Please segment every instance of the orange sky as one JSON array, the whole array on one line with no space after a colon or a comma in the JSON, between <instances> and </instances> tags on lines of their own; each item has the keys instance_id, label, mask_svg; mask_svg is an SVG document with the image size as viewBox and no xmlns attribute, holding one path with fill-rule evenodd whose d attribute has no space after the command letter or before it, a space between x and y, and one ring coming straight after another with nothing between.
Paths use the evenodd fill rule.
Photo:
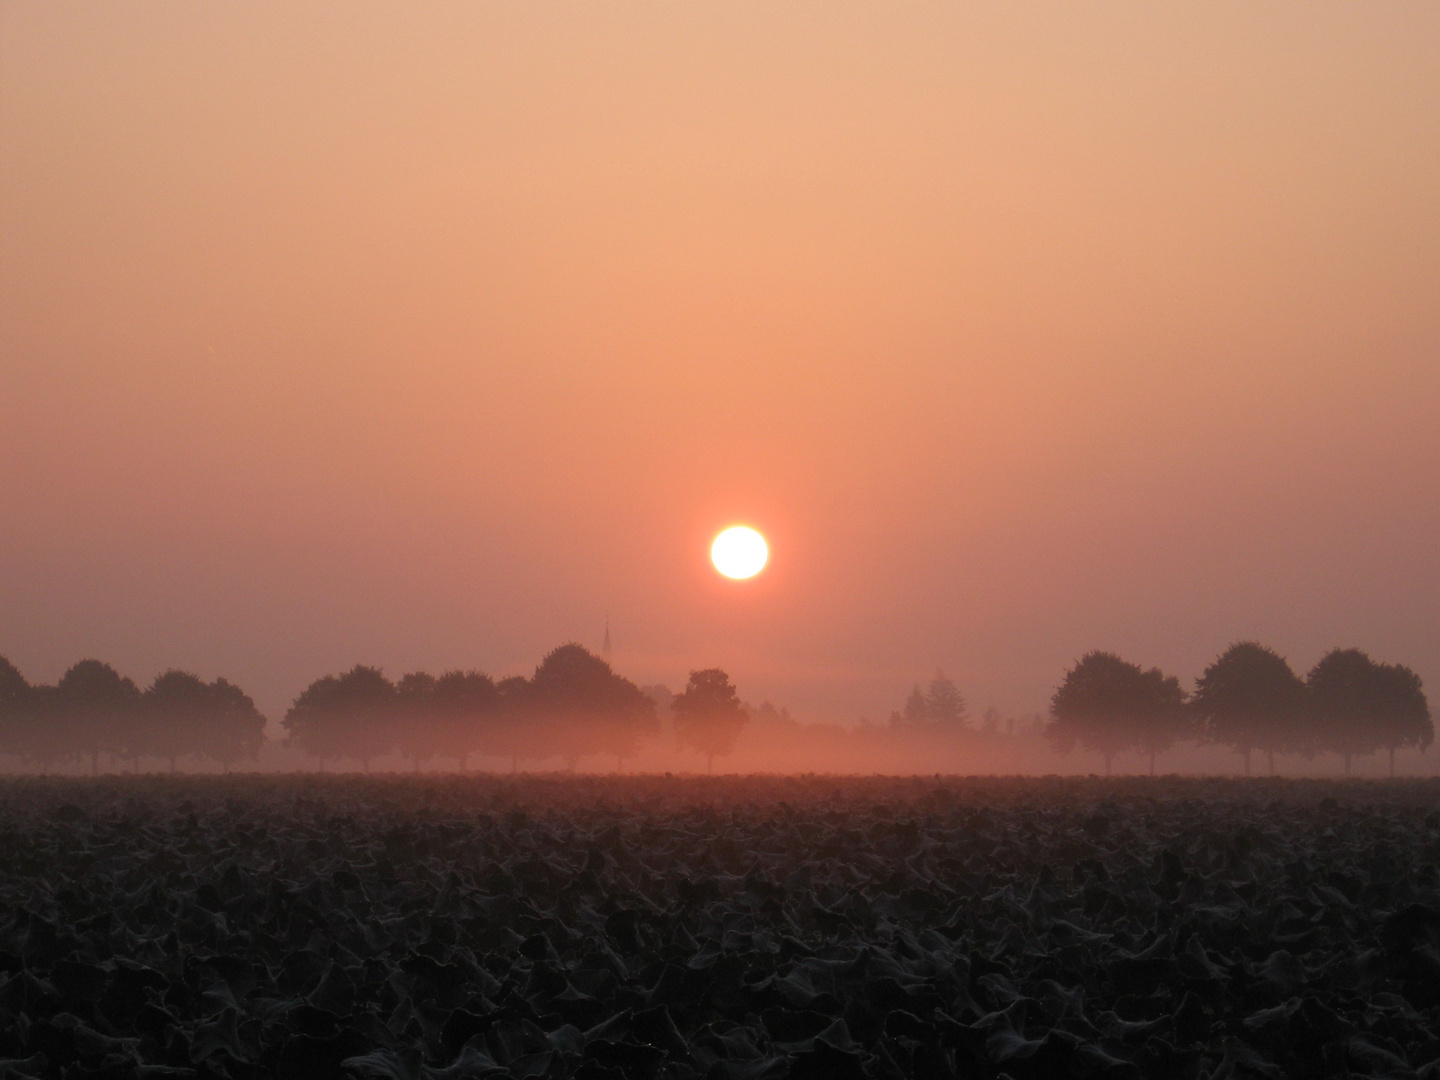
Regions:
<instances>
[{"instance_id":1,"label":"orange sky","mask_svg":"<svg viewBox=\"0 0 1440 1080\"><path fill-rule=\"evenodd\" d=\"M939 664L977 706L1036 712L1078 654L1099 646L1191 678L1232 639L1259 637L1307 668L1329 646L1355 644L1440 682L1440 6L1307 3L835 4L5 4L0 7L0 651L37 680L93 654L144 681L170 664L236 679L275 716L311 677L356 663L528 673L544 650L569 638L597 647L608 609L623 673L679 687L691 666L726 666L747 699L774 698L809 716L881 718ZM704 560L711 535L738 520L770 536L772 568L750 584L720 581Z\"/></svg>"}]
</instances>

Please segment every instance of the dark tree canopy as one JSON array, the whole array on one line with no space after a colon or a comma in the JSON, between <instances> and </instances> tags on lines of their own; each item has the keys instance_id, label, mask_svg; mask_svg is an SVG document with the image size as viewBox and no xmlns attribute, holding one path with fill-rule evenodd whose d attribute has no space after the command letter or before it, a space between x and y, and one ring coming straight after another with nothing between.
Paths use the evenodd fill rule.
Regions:
<instances>
[{"instance_id":1,"label":"dark tree canopy","mask_svg":"<svg viewBox=\"0 0 1440 1080\"><path fill-rule=\"evenodd\" d=\"M0 657L0 718L19 714L22 709L29 707L32 689L22 675L6 657Z\"/></svg>"},{"instance_id":2,"label":"dark tree canopy","mask_svg":"<svg viewBox=\"0 0 1440 1080\"><path fill-rule=\"evenodd\" d=\"M207 715L208 736L202 751L204 755L227 766L236 761L256 759L265 740L266 718L259 712L251 698L239 687L219 677L210 686L210 709Z\"/></svg>"},{"instance_id":3,"label":"dark tree canopy","mask_svg":"<svg viewBox=\"0 0 1440 1080\"><path fill-rule=\"evenodd\" d=\"M1146 670L1111 653L1092 650L1070 670L1052 698L1052 721L1045 734L1063 753L1078 747L1103 754L1108 773L1115 755L1133 749L1149 756L1152 774L1156 756L1186 734L1185 696L1178 679L1155 668Z\"/></svg>"},{"instance_id":4,"label":"dark tree canopy","mask_svg":"<svg viewBox=\"0 0 1440 1080\"><path fill-rule=\"evenodd\" d=\"M1273 754L1304 749L1307 737L1306 718L1308 705L1306 685L1294 672L1284 658L1271 649L1254 642L1243 642L1232 645L1201 674L1191 704L1202 736L1244 754L1247 775L1252 751L1258 750L1270 754L1273 768Z\"/></svg>"},{"instance_id":5,"label":"dark tree canopy","mask_svg":"<svg viewBox=\"0 0 1440 1080\"><path fill-rule=\"evenodd\" d=\"M443 742L433 710L433 693L437 680L426 672L412 672L403 676L396 685L396 700L394 704L394 739L397 749L412 762L417 771L422 760L428 760L440 752Z\"/></svg>"},{"instance_id":6,"label":"dark tree canopy","mask_svg":"<svg viewBox=\"0 0 1440 1080\"><path fill-rule=\"evenodd\" d=\"M497 712L495 725L485 742L485 753L509 759L517 770L520 761L542 758L550 751L545 747L529 714L531 683L522 676L509 676L498 681L495 686Z\"/></svg>"},{"instance_id":7,"label":"dark tree canopy","mask_svg":"<svg viewBox=\"0 0 1440 1080\"><path fill-rule=\"evenodd\" d=\"M490 753L501 701L495 683L489 676L477 671L451 671L443 674L437 679L431 695L431 707L445 747L443 753L457 757L463 764L471 754Z\"/></svg>"},{"instance_id":8,"label":"dark tree canopy","mask_svg":"<svg viewBox=\"0 0 1440 1080\"><path fill-rule=\"evenodd\" d=\"M707 757L707 770L713 772L713 759L731 752L749 717L726 673L720 668L691 671L685 690L672 701L677 739L680 745L697 751Z\"/></svg>"},{"instance_id":9,"label":"dark tree canopy","mask_svg":"<svg viewBox=\"0 0 1440 1080\"><path fill-rule=\"evenodd\" d=\"M472 671L450 671L437 678L424 672L408 673L396 686L395 745L418 769L420 762L435 757L454 757L464 764L471 754L489 752L496 723L499 702L494 682L485 674Z\"/></svg>"},{"instance_id":10,"label":"dark tree canopy","mask_svg":"<svg viewBox=\"0 0 1440 1080\"><path fill-rule=\"evenodd\" d=\"M572 765L581 757L599 753L610 754L621 760L633 756L645 736L655 734L660 726L653 701L632 682L614 673L607 662L577 644L569 643L552 650L538 666L528 688L526 706L533 723L538 723L552 741L551 753L558 753Z\"/></svg>"},{"instance_id":11,"label":"dark tree canopy","mask_svg":"<svg viewBox=\"0 0 1440 1080\"><path fill-rule=\"evenodd\" d=\"M136 716L140 701L140 691L131 679L121 676L110 665L88 658L72 666L60 679L53 695L47 695L49 707L44 718L67 744L70 752L89 756L92 772L98 771L98 756L102 752L125 756L130 754ZM68 757L70 753L61 753L57 757Z\"/></svg>"},{"instance_id":12,"label":"dark tree canopy","mask_svg":"<svg viewBox=\"0 0 1440 1080\"><path fill-rule=\"evenodd\" d=\"M27 756L35 730L34 713L37 693L8 659L0 656L0 752L20 756Z\"/></svg>"},{"instance_id":13,"label":"dark tree canopy","mask_svg":"<svg viewBox=\"0 0 1440 1080\"><path fill-rule=\"evenodd\" d=\"M346 757L357 759L368 769L369 762L392 750L395 745L394 711L398 698L397 689L375 668L358 665L340 676L326 676L311 684L296 700L282 723L288 734L285 743L323 761Z\"/></svg>"},{"instance_id":14,"label":"dark tree canopy","mask_svg":"<svg viewBox=\"0 0 1440 1080\"><path fill-rule=\"evenodd\" d=\"M168 758L174 771L177 758L202 751L205 742L204 719L211 707L210 687L198 677L187 672L172 670L158 676L144 694L136 738L130 748L133 755L147 754Z\"/></svg>"},{"instance_id":15,"label":"dark tree canopy","mask_svg":"<svg viewBox=\"0 0 1440 1080\"><path fill-rule=\"evenodd\" d=\"M1353 757L1371 754L1382 748L1391 750L1393 771L1393 750L1407 746L1427 747L1434 736L1427 703L1419 676L1405 666L1375 663L1362 649L1335 649L1323 656L1308 675L1306 681L1313 711L1315 748L1341 755L1348 775Z\"/></svg>"},{"instance_id":16,"label":"dark tree canopy","mask_svg":"<svg viewBox=\"0 0 1440 1080\"><path fill-rule=\"evenodd\" d=\"M1381 664L1378 679L1379 706L1377 713L1384 735L1382 747L1391 751L1407 747L1427 748L1432 743L1434 732L1428 703L1420 676L1405 665Z\"/></svg>"},{"instance_id":17,"label":"dark tree canopy","mask_svg":"<svg viewBox=\"0 0 1440 1080\"><path fill-rule=\"evenodd\" d=\"M173 772L178 758L187 755L205 756L228 766L238 760L255 758L264 740L265 720L247 694L222 678L209 683L188 672L170 670L157 677L141 698L132 756L144 754L168 758Z\"/></svg>"}]
</instances>

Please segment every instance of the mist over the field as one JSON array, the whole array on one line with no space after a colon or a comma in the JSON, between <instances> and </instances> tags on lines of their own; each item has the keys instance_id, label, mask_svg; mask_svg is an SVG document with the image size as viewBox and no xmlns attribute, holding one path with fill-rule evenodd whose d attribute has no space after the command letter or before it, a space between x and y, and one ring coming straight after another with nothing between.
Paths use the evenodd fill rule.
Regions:
<instances>
[{"instance_id":1,"label":"mist over the field","mask_svg":"<svg viewBox=\"0 0 1440 1080\"><path fill-rule=\"evenodd\" d=\"M693 773L734 773L1020 775L1116 773L1319 775L1432 774L1434 725L1421 678L1407 666L1380 662L1358 649L1333 649L1302 679L1278 653L1254 641L1234 644L1208 666L1188 693L1177 678L1094 649L1065 671L1045 714L1007 717L992 707L975 717L956 683L939 670L880 722L806 722L768 701L748 704L723 668L695 669L678 693L661 684L638 686L600 656L573 642L548 651L531 675L493 679L479 671L410 672L393 681L377 668L360 665L314 679L276 722L267 720L244 689L221 677L210 682L171 668L144 687L97 659L76 662L54 685L32 683L0 656L0 765L32 773L137 773L149 770L339 771Z\"/></svg>"}]
</instances>

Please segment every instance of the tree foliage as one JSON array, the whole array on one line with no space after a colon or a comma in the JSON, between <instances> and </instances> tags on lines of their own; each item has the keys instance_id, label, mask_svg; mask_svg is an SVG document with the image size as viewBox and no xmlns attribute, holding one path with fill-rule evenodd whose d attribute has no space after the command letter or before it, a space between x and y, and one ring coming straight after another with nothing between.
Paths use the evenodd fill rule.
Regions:
<instances>
[{"instance_id":1,"label":"tree foliage","mask_svg":"<svg viewBox=\"0 0 1440 1080\"><path fill-rule=\"evenodd\" d=\"M1336 753L1344 759L1347 775L1353 758L1384 749L1390 750L1393 771L1393 750L1408 746L1427 747L1434 737L1428 705L1419 676L1407 667L1374 662L1363 650L1351 648L1330 650L1306 676L1313 716L1314 747Z\"/></svg>"},{"instance_id":2,"label":"tree foliage","mask_svg":"<svg viewBox=\"0 0 1440 1080\"><path fill-rule=\"evenodd\" d=\"M37 730L37 703L38 693L8 659L0 656L0 752L36 761L33 751L34 736Z\"/></svg>"},{"instance_id":3,"label":"tree foliage","mask_svg":"<svg viewBox=\"0 0 1440 1080\"><path fill-rule=\"evenodd\" d=\"M900 711L892 713L890 720L892 726L913 730L929 729L950 732L968 730L968 711L965 699L954 682L938 669L927 688L923 690L917 683Z\"/></svg>"},{"instance_id":4,"label":"tree foliage","mask_svg":"<svg viewBox=\"0 0 1440 1080\"><path fill-rule=\"evenodd\" d=\"M451 671L436 677L424 672L410 672L392 685L377 668L360 667L315 681L296 700L286 717L287 744L325 762L343 757L367 762L397 750L416 767L435 757L452 758L464 764L471 755L502 757L515 762L559 757L573 766L582 757L606 753L622 760L634 754L644 738L655 733L659 724L653 701L634 684L613 672L605 660L572 643L550 651L530 679L511 677L496 683L481 671Z\"/></svg>"},{"instance_id":5,"label":"tree foliage","mask_svg":"<svg viewBox=\"0 0 1440 1080\"><path fill-rule=\"evenodd\" d=\"M495 680L478 671L410 672L392 684L378 668L362 666L315 680L298 695L284 718L285 744L325 763L344 759L364 766L397 750L416 768L439 757L465 764L476 755L512 762L561 760L573 767L583 759L610 754L622 763L660 730L659 709L673 716L678 745L703 754L712 770L715 758L730 753L752 718L768 737L790 737L800 725L768 703L747 708L722 669L692 670L684 693L675 696L662 686L638 687L580 645L569 643L548 652L531 676ZM1203 671L1188 706L1177 679L1105 652L1089 652L1068 671L1053 696L1047 736L1061 752L1080 747L1102 754L1108 772L1116 755L1135 750L1154 759L1181 738L1194 737L1232 747L1243 754L1278 753L1338 753L1346 760L1388 749L1393 773L1396 750L1429 747L1434 731L1421 679L1407 666L1378 663L1358 649L1332 649L1302 682L1274 650L1247 640L1232 645ZM138 766L140 759L204 757L227 765L256 756L264 740L265 719L239 686L177 670L163 672L145 690L98 659L74 664L54 685L31 685L9 661L0 656L0 753L48 768L79 759L96 772L102 754ZM924 732L913 744L940 747L946 737L969 729L966 704L956 685L938 670L926 687L918 685L891 718L891 734ZM986 731L999 731L999 713L989 711Z\"/></svg>"},{"instance_id":6,"label":"tree foliage","mask_svg":"<svg viewBox=\"0 0 1440 1080\"><path fill-rule=\"evenodd\" d=\"M1184 693L1177 679L1154 668L1146 670L1111 653L1092 650L1070 669L1052 699L1052 720L1045 735L1064 753L1078 746L1103 755L1108 773L1116 755L1132 749L1148 755L1152 774L1155 757L1187 733Z\"/></svg>"},{"instance_id":7,"label":"tree foliage","mask_svg":"<svg viewBox=\"0 0 1440 1080\"><path fill-rule=\"evenodd\" d=\"M602 752L622 760L635 754L643 737L658 732L659 724L654 702L632 682L614 673L605 660L572 642L552 650L538 666L530 682L527 704L532 720L545 726L557 750L572 766L581 757Z\"/></svg>"},{"instance_id":8,"label":"tree foliage","mask_svg":"<svg viewBox=\"0 0 1440 1080\"><path fill-rule=\"evenodd\" d=\"M1309 738L1306 721L1308 705L1306 685L1275 650L1250 641L1233 644L1201 674L1190 702L1202 737L1231 748L1244 755L1247 774L1250 768L1250 754L1257 750L1273 754L1306 749Z\"/></svg>"},{"instance_id":9,"label":"tree foliage","mask_svg":"<svg viewBox=\"0 0 1440 1080\"><path fill-rule=\"evenodd\" d=\"M432 751L440 756L455 756L463 767L471 755L490 752L490 741L485 736L495 728L501 700L494 682L487 674L473 671L448 671L436 679L430 694L430 710L437 736Z\"/></svg>"},{"instance_id":10,"label":"tree foliage","mask_svg":"<svg viewBox=\"0 0 1440 1080\"><path fill-rule=\"evenodd\" d=\"M101 754L134 763L146 756L169 760L172 770L180 757L199 756L227 765L256 756L264 740L265 720L247 694L223 678L207 683L194 675L174 670L162 674L142 693L132 681L98 660L85 660L73 665L54 686L29 686L9 662L0 657L0 750L45 767L79 758L88 759L93 772Z\"/></svg>"},{"instance_id":11,"label":"tree foliage","mask_svg":"<svg viewBox=\"0 0 1440 1080\"><path fill-rule=\"evenodd\" d=\"M314 682L299 695L283 720L287 733L286 743L323 762L346 757L359 760L367 770L370 762L395 748L397 732L394 721L398 696L396 688L377 668L358 665L339 676L326 676Z\"/></svg>"},{"instance_id":12,"label":"tree foliage","mask_svg":"<svg viewBox=\"0 0 1440 1080\"><path fill-rule=\"evenodd\" d=\"M713 772L714 758L731 753L741 732L749 720L749 715L725 671L715 668L691 671L685 690L672 701L677 742L682 746L699 752L707 757L707 771Z\"/></svg>"},{"instance_id":13,"label":"tree foliage","mask_svg":"<svg viewBox=\"0 0 1440 1080\"><path fill-rule=\"evenodd\" d=\"M42 718L60 734L72 752L89 758L92 772L98 771L98 755L103 752L124 756L129 754L135 738L141 694L134 682L122 676L109 665L97 660L87 659L77 663L67 670L56 685L55 694L45 695L46 708Z\"/></svg>"},{"instance_id":14,"label":"tree foliage","mask_svg":"<svg viewBox=\"0 0 1440 1080\"><path fill-rule=\"evenodd\" d=\"M266 720L243 690L222 678L209 683L190 673L172 670L157 677L140 698L134 744L129 748L132 756L146 754L169 759L172 772L180 756L191 755L206 756L228 767L241 759L255 759L263 743Z\"/></svg>"}]
</instances>

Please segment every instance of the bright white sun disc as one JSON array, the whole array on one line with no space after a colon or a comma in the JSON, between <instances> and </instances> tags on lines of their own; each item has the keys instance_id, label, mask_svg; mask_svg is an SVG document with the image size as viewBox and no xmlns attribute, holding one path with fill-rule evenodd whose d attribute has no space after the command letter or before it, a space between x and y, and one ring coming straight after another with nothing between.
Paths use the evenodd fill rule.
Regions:
<instances>
[{"instance_id":1,"label":"bright white sun disc","mask_svg":"<svg viewBox=\"0 0 1440 1080\"><path fill-rule=\"evenodd\" d=\"M711 544L711 559L716 569L722 574L733 579L744 579L752 577L764 567L768 559L768 546L762 535L752 528L745 526L733 526L722 531Z\"/></svg>"}]
</instances>

